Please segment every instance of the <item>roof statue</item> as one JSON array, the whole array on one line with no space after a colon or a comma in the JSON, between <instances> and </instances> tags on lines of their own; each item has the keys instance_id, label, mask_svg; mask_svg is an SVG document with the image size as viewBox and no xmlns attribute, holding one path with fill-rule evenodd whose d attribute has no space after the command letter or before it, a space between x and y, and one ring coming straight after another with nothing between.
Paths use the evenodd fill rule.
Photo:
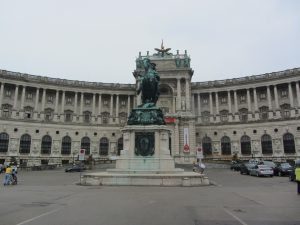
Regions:
<instances>
[{"instance_id":1,"label":"roof statue","mask_svg":"<svg viewBox=\"0 0 300 225\"><path fill-rule=\"evenodd\" d=\"M167 52L171 50L171 48L166 48L165 50L163 43L163 39L162 41L160 50L159 48L155 48L156 51L158 51L157 55L161 55L159 56L164 57L166 55L172 55L172 53Z\"/></svg>"}]
</instances>

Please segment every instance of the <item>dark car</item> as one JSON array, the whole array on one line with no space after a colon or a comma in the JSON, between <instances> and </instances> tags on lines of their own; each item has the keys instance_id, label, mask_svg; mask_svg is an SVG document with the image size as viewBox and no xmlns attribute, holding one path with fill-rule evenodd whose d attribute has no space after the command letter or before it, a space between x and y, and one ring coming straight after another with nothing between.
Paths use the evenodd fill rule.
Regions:
<instances>
[{"instance_id":1,"label":"dark car","mask_svg":"<svg viewBox=\"0 0 300 225\"><path fill-rule=\"evenodd\" d=\"M74 165L65 169L65 172L80 172L87 169L86 168L84 165Z\"/></svg>"},{"instance_id":2,"label":"dark car","mask_svg":"<svg viewBox=\"0 0 300 225\"><path fill-rule=\"evenodd\" d=\"M249 175L250 168L251 169L257 164L251 163L243 163L241 164L240 165L240 174L245 174Z\"/></svg>"},{"instance_id":3,"label":"dark car","mask_svg":"<svg viewBox=\"0 0 300 225\"><path fill-rule=\"evenodd\" d=\"M239 161L232 161L231 164L230 169L236 171L240 171L240 165L243 163Z\"/></svg>"},{"instance_id":4,"label":"dark car","mask_svg":"<svg viewBox=\"0 0 300 225\"><path fill-rule=\"evenodd\" d=\"M278 163L274 169L274 175L281 176L289 175L292 171L293 167L288 163L279 163L279 165Z\"/></svg>"}]
</instances>

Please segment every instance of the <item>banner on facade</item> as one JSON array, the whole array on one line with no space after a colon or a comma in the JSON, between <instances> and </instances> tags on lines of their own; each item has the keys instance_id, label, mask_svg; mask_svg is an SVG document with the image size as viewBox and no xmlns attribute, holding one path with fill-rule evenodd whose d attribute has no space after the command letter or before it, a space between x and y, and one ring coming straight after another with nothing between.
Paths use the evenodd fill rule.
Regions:
<instances>
[{"instance_id":1,"label":"banner on facade","mask_svg":"<svg viewBox=\"0 0 300 225\"><path fill-rule=\"evenodd\" d=\"M184 128L184 144L183 151L187 153L188 152L190 152L189 137L189 128Z\"/></svg>"},{"instance_id":2,"label":"banner on facade","mask_svg":"<svg viewBox=\"0 0 300 225\"><path fill-rule=\"evenodd\" d=\"M176 122L176 118L172 117L165 117L164 119L166 124L171 124Z\"/></svg>"}]
</instances>

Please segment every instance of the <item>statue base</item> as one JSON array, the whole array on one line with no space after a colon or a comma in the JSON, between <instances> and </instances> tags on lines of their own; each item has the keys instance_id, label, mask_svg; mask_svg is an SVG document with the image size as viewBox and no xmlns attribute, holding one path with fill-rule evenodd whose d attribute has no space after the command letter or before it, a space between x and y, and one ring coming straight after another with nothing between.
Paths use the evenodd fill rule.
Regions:
<instances>
[{"instance_id":1,"label":"statue base","mask_svg":"<svg viewBox=\"0 0 300 225\"><path fill-rule=\"evenodd\" d=\"M171 130L163 125L150 125L146 126L138 125L133 126L125 126L123 130L123 142L124 150L121 151L121 155L116 160L116 169L109 169L105 172L83 174L81 177L81 185L130 185L153 186L196 186L209 185L209 181L206 175L193 172L184 172L184 170L179 168L175 168L175 163L173 158L170 154L169 147L169 137Z\"/></svg>"}]
</instances>

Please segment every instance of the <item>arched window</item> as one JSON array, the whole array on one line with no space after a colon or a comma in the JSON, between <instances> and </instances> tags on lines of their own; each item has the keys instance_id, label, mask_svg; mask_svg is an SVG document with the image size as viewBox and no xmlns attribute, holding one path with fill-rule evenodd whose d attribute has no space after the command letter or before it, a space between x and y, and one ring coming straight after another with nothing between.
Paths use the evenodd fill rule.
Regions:
<instances>
[{"instance_id":1,"label":"arched window","mask_svg":"<svg viewBox=\"0 0 300 225\"><path fill-rule=\"evenodd\" d=\"M123 150L123 137L122 137L118 139L118 150L117 155L120 155L120 151Z\"/></svg>"},{"instance_id":2,"label":"arched window","mask_svg":"<svg viewBox=\"0 0 300 225\"><path fill-rule=\"evenodd\" d=\"M259 110L260 114L259 112L260 118L262 120L267 120L268 118L268 114L269 108L267 106L263 106L259 108Z\"/></svg>"},{"instance_id":3,"label":"arched window","mask_svg":"<svg viewBox=\"0 0 300 225\"><path fill-rule=\"evenodd\" d=\"M224 155L230 155L231 153L231 145L230 138L226 136L224 136L223 138L222 136L221 143L221 153Z\"/></svg>"},{"instance_id":4,"label":"arched window","mask_svg":"<svg viewBox=\"0 0 300 225\"><path fill-rule=\"evenodd\" d=\"M81 149L85 149L85 155L90 155L90 138L88 137L83 137L81 140Z\"/></svg>"},{"instance_id":5,"label":"arched window","mask_svg":"<svg viewBox=\"0 0 300 225\"><path fill-rule=\"evenodd\" d=\"M251 153L251 140L249 136L245 135L243 135L240 140L241 144L241 154L244 155L250 155Z\"/></svg>"},{"instance_id":6,"label":"arched window","mask_svg":"<svg viewBox=\"0 0 300 225\"><path fill-rule=\"evenodd\" d=\"M206 155L211 155L212 153L212 145L211 138L206 136L202 139L202 144L203 154Z\"/></svg>"},{"instance_id":7,"label":"arched window","mask_svg":"<svg viewBox=\"0 0 300 225\"><path fill-rule=\"evenodd\" d=\"M227 122L228 120L228 110L223 110L221 111L220 112L220 120L223 122Z\"/></svg>"},{"instance_id":8,"label":"arched window","mask_svg":"<svg viewBox=\"0 0 300 225\"><path fill-rule=\"evenodd\" d=\"M295 153L295 146L294 137L291 133L287 133L283 135L283 139L284 153Z\"/></svg>"},{"instance_id":9,"label":"arched window","mask_svg":"<svg viewBox=\"0 0 300 225\"><path fill-rule=\"evenodd\" d=\"M68 136L66 136L62 138L61 154L64 155L69 155L71 152L71 138Z\"/></svg>"},{"instance_id":10,"label":"arched window","mask_svg":"<svg viewBox=\"0 0 300 225\"><path fill-rule=\"evenodd\" d=\"M89 111L84 111L83 114L84 122L86 123L90 123L91 119L91 116L93 114Z\"/></svg>"},{"instance_id":11,"label":"arched window","mask_svg":"<svg viewBox=\"0 0 300 225\"><path fill-rule=\"evenodd\" d=\"M64 111L65 115L65 122L72 122L73 120L73 111L69 110L66 110Z\"/></svg>"},{"instance_id":12,"label":"arched window","mask_svg":"<svg viewBox=\"0 0 300 225\"><path fill-rule=\"evenodd\" d=\"M49 135L45 135L44 137L43 135L41 146L41 154L49 154L51 153L52 139Z\"/></svg>"},{"instance_id":13,"label":"arched window","mask_svg":"<svg viewBox=\"0 0 300 225\"><path fill-rule=\"evenodd\" d=\"M248 109L244 108L243 108L239 110L239 115L241 123L242 122L247 122L248 120Z\"/></svg>"},{"instance_id":14,"label":"arched window","mask_svg":"<svg viewBox=\"0 0 300 225\"><path fill-rule=\"evenodd\" d=\"M7 152L8 150L9 139L9 135L6 133L0 133L0 152Z\"/></svg>"},{"instance_id":15,"label":"arched window","mask_svg":"<svg viewBox=\"0 0 300 225\"><path fill-rule=\"evenodd\" d=\"M262 154L271 154L273 153L272 146L272 140L270 136L271 135L265 134L261 137L261 144L262 150Z\"/></svg>"},{"instance_id":16,"label":"arched window","mask_svg":"<svg viewBox=\"0 0 300 225\"><path fill-rule=\"evenodd\" d=\"M109 143L108 139L106 137L102 137L100 140L100 146L99 150L100 149L99 153L100 155L104 155L104 156L108 155Z\"/></svg>"},{"instance_id":17,"label":"arched window","mask_svg":"<svg viewBox=\"0 0 300 225\"><path fill-rule=\"evenodd\" d=\"M102 112L101 116L102 114L102 124L108 124L109 123L109 119L110 115L109 112Z\"/></svg>"},{"instance_id":18,"label":"arched window","mask_svg":"<svg viewBox=\"0 0 300 225\"><path fill-rule=\"evenodd\" d=\"M25 135L22 135L20 139L20 143L19 152L25 154L29 154L30 152L31 140L31 136L27 134L23 134Z\"/></svg>"}]
</instances>

